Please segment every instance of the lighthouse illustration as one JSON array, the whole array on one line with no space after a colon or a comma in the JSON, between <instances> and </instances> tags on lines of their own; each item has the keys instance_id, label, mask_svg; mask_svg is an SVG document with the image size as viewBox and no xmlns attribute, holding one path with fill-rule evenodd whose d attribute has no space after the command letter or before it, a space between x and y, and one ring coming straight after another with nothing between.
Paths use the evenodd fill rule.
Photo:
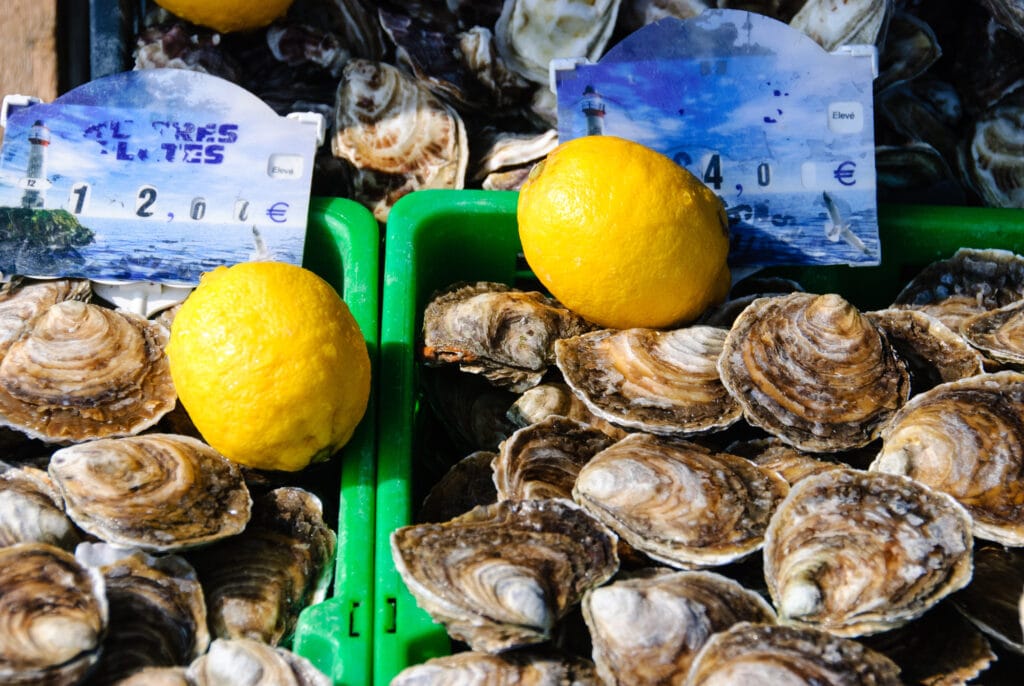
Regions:
<instances>
[{"instance_id":1,"label":"lighthouse illustration","mask_svg":"<svg viewBox=\"0 0 1024 686\"><path fill-rule=\"evenodd\" d=\"M26 176L22 178L19 185L24 191L21 201L21 207L30 209L43 207L46 189L51 185L46 176L46 159L47 149L50 143L50 131L41 120L36 120L30 129L28 139L30 146Z\"/></svg>"},{"instance_id":2,"label":"lighthouse illustration","mask_svg":"<svg viewBox=\"0 0 1024 686\"><path fill-rule=\"evenodd\" d=\"M604 127L605 105L602 96L594 89L592 85L587 85L583 91L582 110L586 118L587 130L587 135L603 135Z\"/></svg>"}]
</instances>

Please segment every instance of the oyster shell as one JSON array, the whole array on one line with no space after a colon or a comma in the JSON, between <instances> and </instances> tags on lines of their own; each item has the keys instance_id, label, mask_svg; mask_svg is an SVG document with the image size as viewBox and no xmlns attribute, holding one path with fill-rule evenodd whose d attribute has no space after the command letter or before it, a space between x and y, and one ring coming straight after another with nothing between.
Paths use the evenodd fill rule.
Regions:
<instances>
[{"instance_id":1,"label":"oyster shell","mask_svg":"<svg viewBox=\"0 0 1024 686\"><path fill-rule=\"evenodd\" d=\"M107 542L154 552L165 552L203 544L241 532L249 521L251 500L239 468L207 445L193 438L168 434L147 434L133 437L102 439L60 449L52 455L48 471L63 496L68 515L80 528Z\"/></svg>"},{"instance_id":2,"label":"oyster shell","mask_svg":"<svg viewBox=\"0 0 1024 686\"><path fill-rule=\"evenodd\" d=\"M883 446L869 469L874 471L905 475L929 487L950 495L962 504L973 519L975 537L1011 545L1024 545L1024 438L1024 373L1005 371L942 384L913 398L895 417L883 436Z\"/></svg>"},{"instance_id":3,"label":"oyster shell","mask_svg":"<svg viewBox=\"0 0 1024 686\"><path fill-rule=\"evenodd\" d=\"M433 485L422 503L417 519L420 522L443 522L465 513L479 505L488 505L497 501L497 493L493 478L492 461L497 457L496 453L488 451L476 451L463 458L449 469L447 473Z\"/></svg>"},{"instance_id":4,"label":"oyster shell","mask_svg":"<svg viewBox=\"0 0 1024 686\"><path fill-rule=\"evenodd\" d=\"M628 432L593 414L583 401L578 398L567 384L558 382L540 384L523 392L509 409L507 415L514 425L521 428L540 421L552 415L563 416L592 426L599 429L613 438L617 439L627 436Z\"/></svg>"},{"instance_id":5,"label":"oyster shell","mask_svg":"<svg viewBox=\"0 0 1024 686\"><path fill-rule=\"evenodd\" d=\"M856 43L873 44L883 34L893 7L893 0L861 0L838 2L834 0L808 0L792 18L789 25L807 35L829 52L846 43Z\"/></svg>"},{"instance_id":6,"label":"oyster shell","mask_svg":"<svg viewBox=\"0 0 1024 686\"><path fill-rule=\"evenodd\" d=\"M115 686L195 686L186 677L186 667L149 667L138 671L116 682Z\"/></svg>"},{"instance_id":7,"label":"oyster shell","mask_svg":"<svg viewBox=\"0 0 1024 686\"><path fill-rule=\"evenodd\" d=\"M449 635L477 651L494 652L539 643L549 638L556 621L565 615L587 589L605 583L617 570L616 535L572 502L561 499L519 501L503 501L475 509L445 523L412 525L393 530L390 540L395 567L420 607L447 628Z\"/></svg>"},{"instance_id":8,"label":"oyster shell","mask_svg":"<svg viewBox=\"0 0 1024 686\"><path fill-rule=\"evenodd\" d=\"M899 667L888 658L857 641L832 635L826 632L808 628L742 622L712 636L697 655L683 686L696 686L716 684L817 684L834 686L900 686Z\"/></svg>"},{"instance_id":9,"label":"oyster shell","mask_svg":"<svg viewBox=\"0 0 1024 686\"><path fill-rule=\"evenodd\" d=\"M71 551L81 538L74 524L66 515L61 495L46 472L32 467L9 468L0 474L0 547L26 542L47 543Z\"/></svg>"},{"instance_id":10,"label":"oyster shell","mask_svg":"<svg viewBox=\"0 0 1024 686\"><path fill-rule=\"evenodd\" d=\"M206 599L210 629L217 638L250 638L273 646L292 633L301 610L311 604L318 586L333 557L336 542L335 533L323 522L321 502L313 494L296 487L280 487L258 498L253 503L252 517L244 531L237 535L193 551L187 556L197 570Z\"/></svg>"},{"instance_id":11,"label":"oyster shell","mask_svg":"<svg viewBox=\"0 0 1024 686\"><path fill-rule=\"evenodd\" d=\"M507 415L517 396L511 391L496 387L480 375L464 373L452 364L438 367L423 367L420 371L420 380L425 398L457 450L462 453L478 450L496 451L498 447L516 428Z\"/></svg>"},{"instance_id":12,"label":"oyster shell","mask_svg":"<svg viewBox=\"0 0 1024 686\"><path fill-rule=\"evenodd\" d=\"M525 500L551 498L572 499L572 491L579 470L597 453L613 444L616 440L596 428L564 417L552 416L537 423L517 430L502 445L499 453L492 466L498 499L510 499Z\"/></svg>"},{"instance_id":13,"label":"oyster shell","mask_svg":"<svg viewBox=\"0 0 1024 686\"><path fill-rule=\"evenodd\" d=\"M661 562L677 568L709 567L735 561L759 549L771 513L789 489L785 481L773 471L758 467L746 459L726 453L716 453L692 443L644 434L632 434L596 455L580 470L573 492L574 499L636 549Z\"/></svg>"},{"instance_id":14,"label":"oyster shell","mask_svg":"<svg viewBox=\"0 0 1024 686\"><path fill-rule=\"evenodd\" d=\"M166 329L130 313L112 310L96 305L71 300L56 303L37 319L31 331L10 346L0 365L0 424L17 429L30 436L51 443L64 443L96 438L134 434L151 426L174 407L176 397L164 349L168 335Z\"/></svg>"},{"instance_id":15,"label":"oyster shell","mask_svg":"<svg viewBox=\"0 0 1024 686\"><path fill-rule=\"evenodd\" d=\"M1021 130L1024 119L1024 93L1014 97L1008 98L989 110L974 123L973 129L967 141L967 151L963 158L966 172L972 186L981 197L986 205L997 207L1017 208L1024 207L1024 163L1020 154L1024 147L1024 135Z\"/></svg>"},{"instance_id":16,"label":"oyster shell","mask_svg":"<svg viewBox=\"0 0 1024 686\"><path fill-rule=\"evenodd\" d=\"M874 86L876 94L894 85L918 77L926 72L942 55L942 51L934 32L926 21L906 11L896 11L891 16L884 43L879 55L879 76L875 79Z\"/></svg>"},{"instance_id":17,"label":"oyster shell","mask_svg":"<svg viewBox=\"0 0 1024 686\"><path fill-rule=\"evenodd\" d=\"M379 220L386 220L391 205L401 196L414 190L428 188L462 188L468 161L468 141L461 117L423 86L391 65L363 59L352 59L345 65L337 93L335 131L332 141L332 153L347 160L361 170L398 177L384 197L361 197L361 201L371 207Z\"/></svg>"},{"instance_id":18,"label":"oyster shell","mask_svg":"<svg viewBox=\"0 0 1024 686\"><path fill-rule=\"evenodd\" d=\"M985 544L977 547L974 552L974 574L972 583L950 599L957 610L981 631L1002 646L1019 655L1024 655L1024 629L1021 625L1019 608L1024 587L1024 550Z\"/></svg>"},{"instance_id":19,"label":"oyster shell","mask_svg":"<svg viewBox=\"0 0 1024 686\"><path fill-rule=\"evenodd\" d=\"M680 19L688 19L698 15L705 10L716 6L715 2L706 2L702 0L622 0L618 22L625 33L631 33L651 23L667 17L672 17Z\"/></svg>"},{"instance_id":20,"label":"oyster shell","mask_svg":"<svg viewBox=\"0 0 1024 686\"><path fill-rule=\"evenodd\" d=\"M574 686L596 686L600 683L595 675L593 663L583 658L538 648L504 652L494 655L485 652L467 651L430 659L421 664L407 667L391 680L390 686L446 686L450 684L515 684L519 686L546 686L550 684L570 684Z\"/></svg>"},{"instance_id":21,"label":"oyster shell","mask_svg":"<svg viewBox=\"0 0 1024 686\"><path fill-rule=\"evenodd\" d=\"M799 481L774 513L764 538L764 576L781 623L820 628L840 636L860 636L881 632L906 624L970 581L972 536L969 515L954 499L906 477L849 469L825 471Z\"/></svg>"},{"instance_id":22,"label":"oyster shell","mask_svg":"<svg viewBox=\"0 0 1024 686\"><path fill-rule=\"evenodd\" d=\"M96 661L107 629L108 612L102 575L79 564L70 553L50 545L41 543L20 543L0 549L0 606L4 619L4 631L0 632L0 682L7 684L41 684L59 686L79 683Z\"/></svg>"},{"instance_id":23,"label":"oyster shell","mask_svg":"<svg viewBox=\"0 0 1024 686\"><path fill-rule=\"evenodd\" d=\"M480 141L480 148L486 151L475 164L471 179L482 183L485 189L495 189L516 190L528 176L532 167L554 149L558 143L558 134L556 129L550 128L541 133L524 133L494 132L484 140ZM500 179L517 179L513 187Z\"/></svg>"},{"instance_id":24,"label":"oyster shell","mask_svg":"<svg viewBox=\"0 0 1024 686\"><path fill-rule=\"evenodd\" d=\"M594 644L593 655L598 673L606 684L657 684L678 683L685 676L694 656L711 635L741 621L775 623L775 612L760 595L741 586L738 582L714 572L650 570L648 574L618 580L587 592L582 602L583 614Z\"/></svg>"},{"instance_id":25,"label":"oyster shell","mask_svg":"<svg viewBox=\"0 0 1024 686\"><path fill-rule=\"evenodd\" d=\"M424 347L422 352L424 362L429 365L453 363L466 372L481 374L494 384L521 392L539 383L554 360L554 344L556 340L580 334L593 328L585 320L539 292L517 290L503 284L490 282L456 283L434 295L424 311L423 328Z\"/></svg>"},{"instance_id":26,"label":"oyster shell","mask_svg":"<svg viewBox=\"0 0 1024 686\"><path fill-rule=\"evenodd\" d=\"M648 329L602 330L556 341L554 346L556 363L566 382L594 414L622 427L662 435L686 436L726 427L738 421L742 413L739 402L723 386L717 366L727 334L725 329L703 326L692 326L668 331Z\"/></svg>"},{"instance_id":27,"label":"oyster shell","mask_svg":"<svg viewBox=\"0 0 1024 686\"><path fill-rule=\"evenodd\" d=\"M69 278L38 281L23 279L12 282L0 292L0 357L5 355L10 346L26 332L30 330L35 321L52 305L60 301L69 300L87 301L91 296L91 282L86 279L70 279Z\"/></svg>"},{"instance_id":28,"label":"oyster shell","mask_svg":"<svg viewBox=\"0 0 1024 686\"><path fill-rule=\"evenodd\" d=\"M776 438L755 439L738 444L729 445L727 451L747 458L762 467L774 470L791 486L804 478L824 471L847 467L845 463L822 458L809 453L802 452Z\"/></svg>"},{"instance_id":29,"label":"oyster shell","mask_svg":"<svg viewBox=\"0 0 1024 686\"><path fill-rule=\"evenodd\" d=\"M968 342L976 348L984 352L985 356L998 362L1018 366L1024 365L1024 300L1020 300L1000 308L977 314L964 320L961 325L961 333Z\"/></svg>"},{"instance_id":30,"label":"oyster shell","mask_svg":"<svg viewBox=\"0 0 1024 686\"><path fill-rule=\"evenodd\" d=\"M331 680L316 668L306 659L286 649L272 646L250 639L228 639L218 638L211 643L209 651L192 662L186 670L186 677L193 686L331 686Z\"/></svg>"},{"instance_id":31,"label":"oyster shell","mask_svg":"<svg viewBox=\"0 0 1024 686\"><path fill-rule=\"evenodd\" d=\"M931 263L909 281L896 297L892 306L897 308L922 310L936 317L952 330L959 332L964 319L984 311L995 309L1024 298L1024 257L1007 250L960 248L953 256Z\"/></svg>"},{"instance_id":32,"label":"oyster shell","mask_svg":"<svg viewBox=\"0 0 1024 686\"><path fill-rule=\"evenodd\" d=\"M718 365L723 384L742 406L745 419L798 448L812 452L835 452L863 446L875 439L896 410L907 400L910 390L909 373L881 330L845 299L835 294L794 293L789 295L757 299L743 311L729 332Z\"/></svg>"}]
</instances>

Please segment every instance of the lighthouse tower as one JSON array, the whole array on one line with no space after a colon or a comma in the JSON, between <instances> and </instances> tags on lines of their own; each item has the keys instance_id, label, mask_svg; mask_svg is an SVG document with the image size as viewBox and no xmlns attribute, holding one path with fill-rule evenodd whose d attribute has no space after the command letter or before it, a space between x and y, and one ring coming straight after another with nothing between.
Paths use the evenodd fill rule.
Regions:
<instances>
[{"instance_id":1,"label":"lighthouse tower","mask_svg":"<svg viewBox=\"0 0 1024 686\"><path fill-rule=\"evenodd\" d=\"M28 138L30 146L26 176L22 179L20 184L24 191L21 202L22 208L41 208L44 204L45 190L51 185L46 177L46 154L50 141L50 131L41 120L36 120L30 130Z\"/></svg>"},{"instance_id":2,"label":"lighthouse tower","mask_svg":"<svg viewBox=\"0 0 1024 686\"><path fill-rule=\"evenodd\" d=\"M587 131L587 135L601 135L604 131L604 127L605 105L601 96L591 85L587 85L584 90L583 94L582 111L586 117Z\"/></svg>"}]
</instances>

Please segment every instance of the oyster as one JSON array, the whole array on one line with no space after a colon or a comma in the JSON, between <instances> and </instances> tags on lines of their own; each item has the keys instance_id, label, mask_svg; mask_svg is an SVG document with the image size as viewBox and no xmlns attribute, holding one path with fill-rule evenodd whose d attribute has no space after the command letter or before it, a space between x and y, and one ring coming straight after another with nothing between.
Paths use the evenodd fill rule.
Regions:
<instances>
[{"instance_id":1,"label":"oyster","mask_svg":"<svg viewBox=\"0 0 1024 686\"><path fill-rule=\"evenodd\" d=\"M425 367L421 369L420 379L425 398L457 450L463 453L479 450L496 451L498 447L516 428L507 415L509 409L516 399L516 394L508 390L496 387L480 375L464 373L452 364L438 367Z\"/></svg>"},{"instance_id":2,"label":"oyster","mask_svg":"<svg viewBox=\"0 0 1024 686\"><path fill-rule=\"evenodd\" d=\"M496 453L488 451L476 451L463 458L449 469L447 473L433 485L422 503L417 520L421 522L442 522L465 513L479 505L488 505L497 501L497 493L493 478L492 461L497 457Z\"/></svg>"},{"instance_id":3,"label":"oyster","mask_svg":"<svg viewBox=\"0 0 1024 686\"><path fill-rule=\"evenodd\" d=\"M0 634L0 684L42 684L60 686L79 683L97 659L107 629L108 613L102 575L79 564L70 553L50 545L41 543L21 543L0 548L0 602L4 619L4 629Z\"/></svg>"},{"instance_id":4,"label":"oyster","mask_svg":"<svg viewBox=\"0 0 1024 686\"><path fill-rule=\"evenodd\" d=\"M61 496L47 472L26 466L8 469L0 473L0 547L26 542L46 543L71 551L80 539L79 531L65 513Z\"/></svg>"},{"instance_id":5,"label":"oyster","mask_svg":"<svg viewBox=\"0 0 1024 686\"><path fill-rule=\"evenodd\" d=\"M186 677L186 667L149 667L138 671L127 677L116 682L115 686L194 686Z\"/></svg>"},{"instance_id":6,"label":"oyster","mask_svg":"<svg viewBox=\"0 0 1024 686\"><path fill-rule=\"evenodd\" d=\"M250 638L273 646L292 633L301 610L310 605L335 551L335 535L323 520L321 502L312 494L298 487L280 487L254 500L251 521L242 533L193 551L187 556L197 570L206 599L211 630L217 638Z\"/></svg>"},{"instance_id":7,"label":"oyster","mask_svg":"<svg viewBox=\"0 0 1024 686\"><path fill-rule=\"evenodd\" d=\"M802 452L776 438L750 440L743 443L730 445L727 451L745 457L762 467L774 470L791 486L804 478L826 470L843 468L848 465L842 462L821 458L809 453Z\"/></svg>"},{"instance_id":8,"label":"oyster","mask_svg":"<svg viewBox=\"0 0 1024 686\"><path fill-rule=\"evenodd\" d=\"M893 6L893 0L861 0L838 2L834 0L807 0L789 22L790 26L806 34L830 53L841 45L859 43L872 44L885 34L884 29L888 22Z\"/></svg>"},{"instance_id":9,"label":"oyster","mask_svg":"<svg viewBox=\"0 0 1024 686\"><path fill-rule=\"evenodd\" d=\"M146 667L170 667L187 664L207 650L210 641L204 597L194 570L183 558L173 555L156 558L141 552L115 548L106 544L86 544L79 546L74 555L80 562L100 571L103 575L109 609L109 632L104 642L97 672L89 684L111 684Z\"/></svg>"},{"instance_id":10,"label":"oyster","mask_svg":"<svg viewBox=\"0 0 1024 686\"><path fill-rule=\"evenodd\" d=\"M972 535L969 515L954 499L906 477L849 469L826 471L799 481L773 515L764 538L764 577L781 623L821 628L839 636L860 636L881 632L906 624L970 581Z\"/></svg>"},{"instance_id":11,"label":"oyster","mask_svg":"<svg viewBox=\"0 0 1024 686\"><path fill-rule=\"evenodd\" d=\"M696 686L716 684L810 684L834 686L900 686L899 669L890 659L856 641L809 628L741 622L711 637L697 655L683 686Z\"/></svg>"},{"instance_id":12,"label":"oyster","mask_svg":"<svg viewBox=\"0 0 1024 686\"><path fill-rule=\"evenodd\" d=\"M975 537L1016 546L1024 545L1024 387L1024 373L1005 371L942 384L913 398L895 417L883 436L883 445L870 470L905 475L932 488L949 494L962 504L973 519Z\"/></svg>"},{"instance_id":13,"label":"oyster","mask_svg":"<svg viewBox=\"0 0 1024 686\"><path fill-rule=\"evenodd\" d=\"M11 345L0 364L0 423L47 442L64 443L96 438L134 434L151 426L174 407L176 396L164 351L168 335L166 329L132 314L72 300L56 303L37 319L30 332Z\"/></svg>"},{"instance_id":14,"label":"oyster","mask_svg":"<svg viewBox=\"0 0 1024 686\"><path fill-rule=\"evenodd\" d=\"M616 535L572 502L561 499L503 501L475 509L445 523L411 525L394 530L391 535L391 549L396 569L421 608L446 627L450 636L468 644L474 651L493 652L539 643L548 639L555 624L579 600L587 589L605 583L617 570Z\"/></svg>"},{"instance_id":15,"label":"oyster","mask_svg":"<svg viewBox=\"0 0 1024 686\"><path fill-rule=\"evenodd\" d=\"M65 300L87 301L91 296L91 285L88 279L60 279L36 281L24 279L10 282L0 293L0 357L5 355L10 346L26 332L30 330L35 321L52 305Z\"/></svg>"},{"instance_id":16,"label":"oyster","mask_svg":"<svg viewBox=\"0 0 1024 686\"><path fill-rule=\"evenodd\" d=\"M879 55L879 75L873 84L876 94L894 85L920 76L941 57L942 51L934 32L924 20L906 11L895 11L891 17L883 46Z\"/></svg>"},{"instance_id":17,"label":"oyster","mask_svg":"<svg viewBox=\"0 0 1024 686\"><path fill-rule=\"evenodd\" d=\"M519 393L539 383L554 360L554 344L556 340L580 334L593 328L585 320L539 292L517 290L503 284L490 282L458 283L434 295L426 307L423 322L423 361L429 365L455 363L464 371L481 374L493 383Z\"/></svg>"},{"instance_id":18,"label":"oyster","mask_svg":"<svg viewBox=\"0 0 1024 686\"><path fill-rule=\"evenodd\" d=\"M1017 366L1024 366L1024 300L1019 300L997 309L977 314L964 320L961 325L961 334L971 345L980 350L989 358L997 362Z\"/></svg>"},{"instance_id":19,"label":"oyster","mask_svg":"<svg viewBox=\"0 0 1024 686\"><path fill-rule=\"evenodd\" d=\"M723 384L743 407L744 418L798 448L812 452L835 452L863 446L875 439L896 410L907 400L910 390L909 373L881 330L845 299L836 295L795 294L757 299L743 311L729 332L718 365Z\"/></svg>"},{"instance_id":20,"label":"oyster","mask_svg":"<svg viewBox=\"0 0 1024 686\"><path fill-rule=\"evenodd\" d=\"M620 8L619 23L622 29L627 33L631 33L649 24L667 17L672 17L680 19L688 19L696 16L705 10L715 7L715 2L706 2L702 0L623 0Z\"/></svg>"},{"instance_id":21,"label":"oyster","mask_svg":"<svg viewBox=\"0 0 1024 686\"><path fill-rule=\"evenodd\" d=\"M333 154L348 160L359 169L395 177L394 183L385 185L388 190L385 197L361 197L361 202L371 206L378 220L385 221L392 205L401 196L414 190L426 188L462 188L468 161L468 143L465 128L459 115L417 82L391 65L363 59L352 59L345 65L337 93L335 131L332 141Z\"/></svg>"},{"instance_id":22,"label":"oyster","mask_svg":"<svg viewBox=\"0 0 1024 686\"><path fill-rule=\"evenodd\" d=\"M656 434L685 436L726 427L738 421L742 412L739 402L723 387L717 365L727 333L725 329L703 326L692 326L668 331L650 329L602 330L556 341L554 346L556 363L566 382L594 414L622 427Z\"/></svg>"},{"instance_id":23,"label":"oyster","mask_svg":"<svg viewBox=\"0 0 1024 686\"><path fill-rule=\"evenodd\" d=\"M625 437L628 432L593 414L583 401L578 398L567 384L558 382L540 384L523 392L509 409L507 415L514 425L520 428L540 421L552 415L563 416L595 427L616 439Z\"/></svg>"},{"instance_id":24,"label":"oyster","mask_svg":"<svg viewBox=\"0 0 1024 686\"><path fill-rule=\"evenodd\" d=\"M540 161L558 145L558 130L551 128L539 134L498 132L492 134L481 146L485 151L475 166L471 178L475 181L480 181L485 189L496 190L517 190L528 176L534 164Z\"/></svg>"},{"instance_id":25,"label":"oyster","mask_svg":"<svg viewBox=\"0 0 1024 686\"><path fill-rule=\"evenodd\" d=\"M520 686L546 686L550 684L570 684L574 686L598 686L593 663L583 658L538 648L504 652L495 655L474 651L465 651L445 656L432 658L421 664L407 667L390 681L390 686L446 686L450 684L513 684Z\"/></svg>"},{"instance_id":26,"label":"oyster","mask_svg":"<svg viewBox=\"0 0 1024 686\"><path fill-rule=\"evenodd\" d=\"M537 423L517 430L502 444L499 454L492 464L498 499L512 499L525 500L549 498L572 499L572 491L579 470L597 453L613 444L615 440L598 429L564 417L552 416Z\"/></svg>"},{"instance_id":27,"label":"oyster","mask_svg":"<svg viewBox=\"0 0 1024 686\"><path fill-rule=\"evenodd\" d=\"M712 572L650 570L647 574L622 579L588 591L582 602L583 614L594 644L593 655L598 673L605 684L659 684L678 683L685 676L694 656L710 636L740 621L775 623L775 612L760 595L743 587L736 581Z\"/></svg>"},{"instance_id":28,"label":"oyster","mask_svg":"<svg viewBox=\"0 0 1024 686\"><path fill-rule=\"evenodd\" d=\"M987 544L976 547L974 554L974 575L972 583L951 598L953 605L982 632L993 639L1000 645L1020 655L1024 655L1024 629L1021 625L1019 608L1024 588L1024 550L1008 548Z\"/></svg>"},{"instance_id":29,"label":"oyster","mask_svg":"<svg viewBox=\"0 0 1024 686\"><path fill-rule=\"evenodd\" d=\"M505 0L501 14L495 25L494 33L500 54L512 69L531 81L544 85L548 83L548 66L551 59L561 57L583 57L595 62L603 53L614 30L621 0L509 0Z\"/></svg>"},{"instance_id":30,"label":"oyster","mask_svg":"<svg viewBox=\"0 0 1024 686\"><path fill-rule=\"evenodd\" d=\"M56 450L51 459L48 471L62 494L69 517L82 529L106 542L156 552L172 551L211 542L241 532L249 521L251 500L239 468L207 445L193 438L168 434L147 434L133 437L101 439Z\"/></svg>"},{"instance_id":31,"label":"oyster","mask_svg":"<svg viewBox=\"0 0 1024 686\"><path fill-rule=\"evenodd\" d=\"M789 489L785 481L773 471L758 467L746 459L726 453L714 453L696 444L638 433L628 436L596 455L580 470L573 492L575 500L632 546L654 559L677 568L709 567L735 561L759 549L771 513Z\"/></svg>"},{"instance_id":32,"label":"oyster","mask_svg":"<svg viewBox=\"0 0 1024 686\"><path fill-rule=\"evenodd\" d=\"M306 659L286 649L271 646L252 639L228 639L218 638L211 643L209 651L192 662L187 668L186 677L193 686L330 686L332 681Z\"/></svg>"},{"instance_id":33,"label":"oyster","mask_svg":"<svg viewBox=\"0 0 1024 686\"><path fill-rule=\"evenodd\" d=\"M952 330L959 332L963 321L968 317L981 312L998 308L1024 298L1024 257L1007 250L960 248L952 257L931 263L909 281L896 297L892 306L897 308L922 310L936 317Z\"/></svg>"}]
</instances>

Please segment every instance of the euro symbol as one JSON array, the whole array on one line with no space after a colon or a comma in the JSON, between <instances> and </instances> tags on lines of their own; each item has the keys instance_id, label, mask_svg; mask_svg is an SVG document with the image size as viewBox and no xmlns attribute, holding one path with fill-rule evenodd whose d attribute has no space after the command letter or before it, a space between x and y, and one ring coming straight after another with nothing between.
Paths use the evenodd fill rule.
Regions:
<instances>
[{"instance_id":1,"label":"euro symbol","mask_svg":"<svg viewBox=\"0 0 1024 686\"><path fill-rule=\"evenodd\" d=\"M284 223L286 219L287 210L289 206L287 202L276 202L268 209L266 213L270 220L276 223Z\"/></svg>"},{"instance_id":2,"label":"euro symbol","mask_svg":"<svg viewBox=\"0 0 1024 686\"><path fill-rule=\"evenodd\" d=\"M839 183L845 186L853 186L856 182L854 178L853 179L856 163L848 160L840 164L834 171L834 177Z\"/></svg>"}]
</instances>

